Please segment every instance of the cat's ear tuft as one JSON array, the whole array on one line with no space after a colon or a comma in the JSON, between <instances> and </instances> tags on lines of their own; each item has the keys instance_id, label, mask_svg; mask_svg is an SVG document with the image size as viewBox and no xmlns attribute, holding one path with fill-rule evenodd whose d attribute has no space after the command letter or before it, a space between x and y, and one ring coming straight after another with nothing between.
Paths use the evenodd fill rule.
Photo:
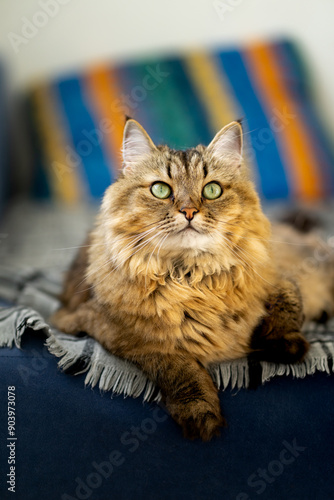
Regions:
<instances>
[{"instance_id":1,"label":"cat's ear tuft","mask_svg":"<svg viewBox=\"0 0 334 500\"><path fill-rule=\"evenodd\" d=\"M133 171L136 165L144 158L150 155L156 148L153 142L147 133L139 123L130 117L126 122L123 137L123 145L122 149L123 155L123 171L125 174Z\"/></svg>"},{"instance_id":2,"label":"cat's ear tuft","mask_svg":"<svg viewBox=\"0 0 334 500\"><path fill-rule=\"evenodd\" d=\"M239 121L233 121L218 132L207 148L207 152L214 158L223 162L225 162L233 167L238 168L242 162L242 150L243 144L242 127Z\"/></svg>"}]
</instances>

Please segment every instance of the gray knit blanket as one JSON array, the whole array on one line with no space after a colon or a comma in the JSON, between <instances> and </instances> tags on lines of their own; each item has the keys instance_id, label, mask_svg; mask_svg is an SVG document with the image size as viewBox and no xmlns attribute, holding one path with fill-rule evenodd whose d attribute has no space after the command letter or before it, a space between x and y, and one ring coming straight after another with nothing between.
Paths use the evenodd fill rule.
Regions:
<instances>
[{"instance_id":1,"label":"gray knit blanket","mask_svg":"<svg viewBox=\"0 0 334 500\"><path fill-rule=\"evenodd\" d=\"M60 291L62 276L60 272L43 272L30 269L19 270L0 266L0 301L4 306L0 308L0 346L20 348L22 336L28 331L42 331L46 337L46 345L49 351L59 359L59 367L65 371L70 369L71 373L86 373L85 384L98 387L102 390L134 397L142 396L144 400L159 400L161 396L154 384L134 365L109 353L96 341L88 336L79 338L70 336L56 330L47 323L47 318L60 306L57 297ZM210 373L219 388L225 389L229 386L233 388L252 387L269 380L273 377L291 374L300 379L317 371L333 373L334 343L334 318L324 325L312 323L305 326L304 334L312 346L304 362L293 365L274 364L265 362L254 363L245 357L231 362L224 362L210 366Z\"/></svg>"}]
</instances>

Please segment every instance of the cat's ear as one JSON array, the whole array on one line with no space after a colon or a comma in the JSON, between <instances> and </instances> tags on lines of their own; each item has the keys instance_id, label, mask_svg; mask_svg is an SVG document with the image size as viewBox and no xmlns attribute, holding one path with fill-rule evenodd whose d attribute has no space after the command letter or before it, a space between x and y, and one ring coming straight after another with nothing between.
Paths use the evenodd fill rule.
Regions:
<instances>
[{"instance_id":1,"label":"cat's ear","mask_svg":"<svg viewBox=\"0 0 334 500\"><path fill-rule=\"evenodd\" d=\"M232 167L236 168L240 167L242 160L242 152L243 144L242 127L240 123L235 121L227 125L218 132L207 148L207 151L212 157L225 162Z\"/></svg>"},{"instance_id":2,"label":"cat's ear","mask_svg":"<svg viewBox=\"0 0 334 500\"><path fill-rule=\"evenodd\" d=\"M133 171L136 165L144 158L156 151L156 148L153 142L147 133L139 123L133 119L128 119L125 125L123 137L123 145L122 149L123 155L123 171L125 174Z\"/></svg>"}]
</instances>

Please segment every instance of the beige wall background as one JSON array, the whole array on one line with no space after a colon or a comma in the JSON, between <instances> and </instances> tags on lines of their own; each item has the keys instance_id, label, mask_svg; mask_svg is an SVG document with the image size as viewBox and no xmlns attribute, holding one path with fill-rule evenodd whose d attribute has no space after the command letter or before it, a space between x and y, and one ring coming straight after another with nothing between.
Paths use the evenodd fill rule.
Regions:
<instances>
[{"instance_id":1,"label":"beige wall background","mask_svg":"<svg viewBox=\"0 0 334 500\"><path fill-rule=\"evenodd\" d=\"M0 56L7 64L10 86L14 93L23 90L36 79L43 77L51 77L103 60L117 61L132 58L137 55L155 52L168 53L195 47L214 47L270 37L289 36L300 42L307 55L312 68L317 91L318 104L334 137L334 0L167 0L0 0Z\"/></svg>"}]
</instances>

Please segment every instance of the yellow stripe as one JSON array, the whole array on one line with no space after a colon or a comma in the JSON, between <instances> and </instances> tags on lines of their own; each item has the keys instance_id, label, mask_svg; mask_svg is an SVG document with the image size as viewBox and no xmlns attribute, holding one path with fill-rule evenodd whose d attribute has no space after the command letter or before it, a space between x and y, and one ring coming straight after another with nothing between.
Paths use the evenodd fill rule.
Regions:
<instances>
[{"instance_id":1,"label":"yellow stripe","mask_svg":"<svg viewBox=\"0 0 334 500\"><path fill-rule=\"evenodd\" d=\"M208 119L213 131L218 131L226 124L236 119L236 113L234 108L231 104L231 99L223 78L222 74L218 72L214 62L210 56L204 53L197 52L186 57L185 61L193 83L198 92L199 96L201 96L205 106L208 111Z\"/></svg>"},{"instance_id":2,"label":"yellow stripe","mask_svg":"<svg viewBox=\"0 0 334 500\"><path fill-rule=\"evenodd\" d=\"M32 97L38 126L42 149L45 156L46 172L51 184L51 188L57 198L68 203L76 203L82 196L82 188L77 170L79 167L72 163L65 148L69 145L64 131L66 125L62 122L56 98L52 90L46 86L39 86L33 93Z\"/></svg>"},{"instance_id":3,"label":"yellow stripe","mask_svg":"<svg viewBox=\"0 0 334 500\"><path fill-rule=\"evenodd\" d=\"M240 118L240 112L230 93L227 82L225 81L223 73L217 69L217 63L213 57L203 52L199 52L187 55L185 62L192 81L208 113L208 120L212 128L213 134L217 132L225 125ZM256 177L258 174L248 153L244 151L244 165L251 170Z\"/></svg>"},{"instance_id":4,"label":"yellow stripe","mask_svg":"<svg viewBox=\"0 0 334 500\"><path fill-rule=\"evenodd\" d=\"M318 172L316 168L317 162L316 154L314 154L310 140L302 120L298 115L298 111L288 88L284 85L284 81L281 76L281 69L278 65L275 59L275 55L267 45L260 44L246 50L247 61L252 71L253 76L257 83L269 114L276 108L281 109L287 108L291 112L295 114L294 118L276 136L278 142L290 168L285 172L291 179L295 197L309 201L316 199L321 198L322 192L321 180Z\"/></svg>"}]
</instances>

